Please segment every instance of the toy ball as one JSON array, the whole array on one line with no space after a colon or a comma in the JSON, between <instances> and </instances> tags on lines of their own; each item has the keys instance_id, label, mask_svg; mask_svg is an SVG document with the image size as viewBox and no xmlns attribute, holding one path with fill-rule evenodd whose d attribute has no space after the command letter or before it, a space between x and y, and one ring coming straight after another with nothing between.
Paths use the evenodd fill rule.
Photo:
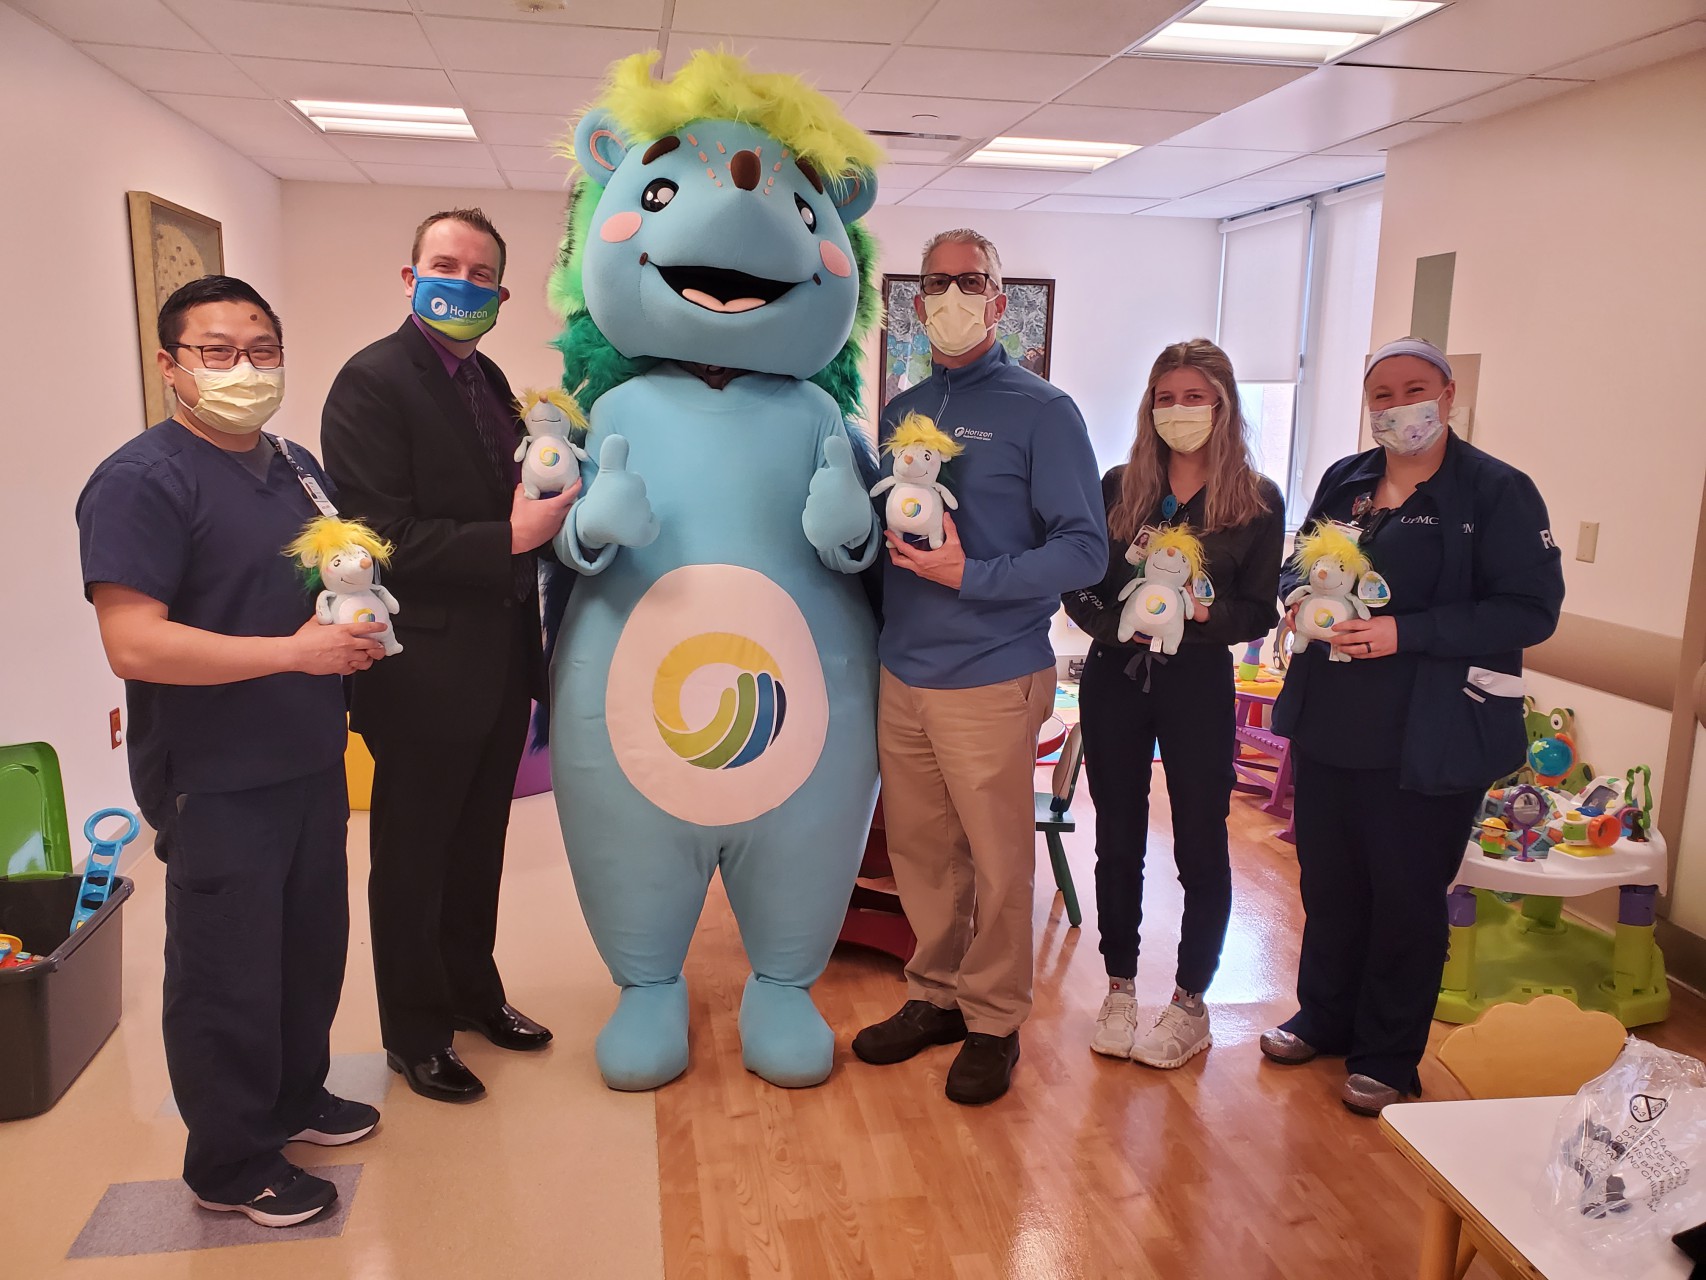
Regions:
<instances>
[{"instance_id":1,"label":"toy ball","mask_svg":"<svg viewBox=\"0 0 1706 1280\"><path fill-rule=\"evenodd\" d=\"M1541 777L1557 777L1568 773L1574 762L1574 753L1567 741L1556 737L1540 738L1529 745L1528 760L1531 768Z\"/></svg>"}]
</instances>

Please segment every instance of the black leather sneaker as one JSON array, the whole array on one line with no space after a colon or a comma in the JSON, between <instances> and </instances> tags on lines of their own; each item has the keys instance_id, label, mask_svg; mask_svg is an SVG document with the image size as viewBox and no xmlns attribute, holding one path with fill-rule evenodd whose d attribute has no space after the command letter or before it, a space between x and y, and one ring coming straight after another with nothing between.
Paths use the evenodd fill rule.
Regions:
<instances>
[{"instance_id":1,"label":"black leather sneaker","mask_svg":"<svg viewBox=\"0 0 1706 1280\"><path fill-rule=\"evenodd\" d=\"M369 1135L379 1123L380 1115L378 1109L366 1104L329 1095L325 1104L302 1130L292 1135L288 1141L310 1143L322 1146L337 1146L356 1142Z\"/></svg>"},{"instance_id":2,"label":"black leather sneaker","mask_svg":"<svg viewBox=\"0 0 1706 1280\"><path fill-rule=\"evenodd\" d=\"M1007 1092L1020 1052L1018 1032L1003 1037L977 1033L969 1034L948 1072L945 1087L946 1096L952 1101L964 1105L980 1105L995 1101Z\"/></svg>"},{"instance_id":3,"label":"black leather sneaker","mask_svg":"<svg viewBox=\"0 0 1706 1280\"><path fill-rule=\"evenodd\" d=\"M218 1212L234 1212L243 1214L259 1225L272 1228L283 1228L298 1225L317 1216L333 1205L339 1196L335 1185L293 1166L289 1172L248 1201L240 1203L221 1203L197 1197L195 1202L202 1208Z\"/></svg>"},{"instance_id":4,"label":"black leather sneaker","mask_svg":"<svg viewBox=\"0 0 1706 1280\"><path fill-rule=\"evenodd\" d=\"M852 1050L862 1060L873 1065L891 1065L910 1059L925 1048L959 1042L968 1038L963 1015L958 1008L944 1009L923 1000L909 1000L890 1018L861 1030L853 1039Z\"/></svg>"}]
</instances>

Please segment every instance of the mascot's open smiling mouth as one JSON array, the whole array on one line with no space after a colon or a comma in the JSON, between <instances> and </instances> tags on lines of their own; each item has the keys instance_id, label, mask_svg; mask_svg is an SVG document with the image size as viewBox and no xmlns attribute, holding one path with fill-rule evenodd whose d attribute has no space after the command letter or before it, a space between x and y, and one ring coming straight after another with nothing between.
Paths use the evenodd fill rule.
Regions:
<instances>
[{"instance_id":1,"label":"mascot's open smiling mouth","mask_svg":"<svg viewBox=\"0 0 1706 1280\"><path fill-rule=\"evenodd\" d=\"M669 287L685 299L705 309L722 313L739 313L757 309L775 301L795 287L795 283L768 279L733 270L700 266L681 266L667 267L653 262L654 266Z\"/></svg>"}]
</instances>

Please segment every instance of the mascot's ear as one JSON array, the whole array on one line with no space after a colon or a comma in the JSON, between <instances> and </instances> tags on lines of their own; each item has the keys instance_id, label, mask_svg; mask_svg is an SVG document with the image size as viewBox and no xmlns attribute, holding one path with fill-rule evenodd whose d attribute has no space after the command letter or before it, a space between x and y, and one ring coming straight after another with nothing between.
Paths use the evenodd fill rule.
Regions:
<instances>
[{"instance_id":1,"label":"mascot's ear","mask_svg":"<svg viewBox=\"0 0 1706 1280\"><path fill-rule=\"evenodd\" d=\"M627 145L618 132L614 118L605 110L594 108L583 117L577 127L575 137L575 152L577 161L589 179L603 187L626 154Z\"/></svg>"},{"instance_id":2,"label":"mascot's ear","mask_svg":"<svg viewBox=\"0 0 1706 1280\"><path fill-rule=\"evenodd\" d=\"M828 182L826 192L835 204L842 222L846 224L857 220L866 214L874 205L877 188L875 172L861 167L848 174L832 179Z\"/></svg>"}]
</instances>

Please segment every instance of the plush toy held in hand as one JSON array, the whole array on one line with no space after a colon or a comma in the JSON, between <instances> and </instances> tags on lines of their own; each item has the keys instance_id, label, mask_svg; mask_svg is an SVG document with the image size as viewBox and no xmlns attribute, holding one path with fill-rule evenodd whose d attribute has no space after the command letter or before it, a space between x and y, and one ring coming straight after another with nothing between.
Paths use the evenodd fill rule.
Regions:
<instances>
[{"instance_id":1,"label":"plush toy held in hand","mask_svg":"<svg viewBox=\"0 0 1706 1280\"><path fill-rule=\"evenodd\" d=\"M960 454L963 448L925 416L913 411L900 422L883 450L893 455L893 474L880 480L870 491L872 498L887 492L884 523L894 532L926 538L931 549L939 549L944 543L944 511L958 509L958 503L950 491L937 480L943 462Z\"/></svg>"},{"instance_id":2,"label":"plush toy held in hand","mask_svg":"<svg viewBox=\"0 0 1706 1280\"><path fill-rule=\"evenodd\" d=\"M1116 635L1123 644L1139 634L1149 637L1149 651L1175 655L1183 636L1184 624L1195 612L1190 586L1203 574L1204 555L1201 541L1184 526L1164 528L1149 535L1137 575L1122 588L1118 598L1124 602Z\"/></svg>"},{"instance_id":3,"label":"plush toy held in hand","mask_svg":"<svg viewBox=\"0 0 1706 1280\"><path fill-rule=\"evenodd\" d=\"M1307 581L1286 596L1285 606L1297 605L1294 652L1303 652L1311 640L1330 641L1334 626L1353 617L1368 620L1371 608L1380 608L1390 602L1390 590L1384 578L1373 570L1370 562L1356 541L1340 527L1321 521L1312 531L1298 538L1296 556ZM1329 661L1349 662L1349 655L1338 650L1330 650Z\"/></svg>"},{"instance_id":4,"label":"plush toy held in hand","mask_svg":"<svg viewBox=\"0 0 1706 1280\"><path fill-rule=\"evenodd\" d=\"M589 422L576 400L566 392L557 389L525 391L517 406L528 435L517 449L515 460L521 463L521 481L525 496L530 499L552 496L567 490L579 475L579 463L587 460L589 455L570 437L573 431L583 438Z\"/></svg>"},{"instance_id":5,"label":"plush toy held in hand","mask_svg":"<svg viewBox=\"0 0 1706 1280\"><path fill-rule=\"evenodd\" d=\"M332 517L318 517L307 524L301 535L286 548L286 554L300 561L310 590L321 588L315 604L316 619L322 624L381 623L385 629L369 637L380 643L387 657L403 651L390 624L391 617L401 611L397 599L377 581L379 567L388 564L394 547L363 523Z\"/></svg>"}]
</instances>

